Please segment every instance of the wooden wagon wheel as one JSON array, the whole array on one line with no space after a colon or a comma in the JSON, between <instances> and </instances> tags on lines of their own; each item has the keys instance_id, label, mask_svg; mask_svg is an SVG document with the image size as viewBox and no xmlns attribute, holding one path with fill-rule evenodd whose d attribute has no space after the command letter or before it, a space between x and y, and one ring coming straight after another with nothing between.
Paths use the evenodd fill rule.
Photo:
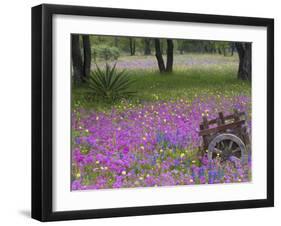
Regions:
<instances>
[{"instance_id":1,"label":"wooden wagon wheel","mask_svg":"<svg viewBox=\"0 0 281 226\"><path fill-rule=\"evenodd\" d=\"M224 133L214 137L212 141L209 143L208 150L208 159L211 160L216 157L219 156L223 161L228 160L232 157L240 159L244 162L245 161L246 151L246 147L242 140L237 136L233 134L228 133Z\"/></svg>"}]
</instances>

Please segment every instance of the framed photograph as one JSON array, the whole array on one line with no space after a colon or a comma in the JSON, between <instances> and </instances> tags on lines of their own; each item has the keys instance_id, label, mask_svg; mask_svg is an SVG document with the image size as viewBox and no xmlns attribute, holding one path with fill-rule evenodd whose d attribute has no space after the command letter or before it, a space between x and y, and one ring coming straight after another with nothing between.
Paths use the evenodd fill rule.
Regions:
<instances>
[{"instance_id":1,"label":"framed photograph","mask_svg":"<svg viewBox=\"0 0 281 226\"><path fill-rule=\"evenodd\" d=\"M274 19L152 11L43 4L32 8L32 217L41 221L47 221L127 216L264 207L274 206Z\"/></svg>"}]
</instances>

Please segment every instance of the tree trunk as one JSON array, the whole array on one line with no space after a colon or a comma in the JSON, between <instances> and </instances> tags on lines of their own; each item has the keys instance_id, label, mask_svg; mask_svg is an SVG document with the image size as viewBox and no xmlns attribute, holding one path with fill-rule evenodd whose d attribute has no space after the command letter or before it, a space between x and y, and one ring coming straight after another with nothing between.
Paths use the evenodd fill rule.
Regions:
<instances>
[{"instance_id":1,"label":"tree trunk","mask_svg":"<svg viewBox=\"0 0 281 226\"><path fill-rule=\"evenodd\" d=\"M234 42L230 42L230 53L232 57L234 54L234 52L236 48L236 46Z\"/></svg>"},{"instance_id":2,"label":"tree trunk","mask_svg":"<svg viewBox=\"0 0 281 226\"><path fill-rule=\"evenodd\" d=\"M226 48L224 46L223 49L223 55L226 56L227 55L226 51Z\"/></svg>"},{"instance_id":3,"label":"tree trunk","mask_svg":"<svg viewBox=\"0 0 281 226\"><path fill-rule=\"evenodd\" d=\"M84 81L88 78L89 78L91 69L91 48L90 39L89 35L83 35L82 37L83 41L84 61L83 67L83 71Z\"/></svg>"},{"instance_id":4,"label":"tree trunk","mask_svg":"<svg viewBox=\"0 0 281 226\"><path fill-rule=\"evenodd\" d=\"M251 81L252 71L252 47L251 43L242 43L236 42L235 45L238 53L239 59L238 78L239 79L243 80L247 80Z\"/></svg>"},{"instance_id":5,"label":"tree trunk","mask_svg":"<svg viewBox=\"0 0 281 226\"><path fill-rule=\"evenodd\" d=\"M235 55L234 54L234 47L231 47L231 56Z\"/></svg>"},{"instance_id":6,"label":"tree trunk","mask_svg":"<svg viewBox=\"0 0 281 226\"><path fill-rule=\"evenodd\" d=\"M135 55L136 46L136 42L133 38L132 43L132 55Z\"/></svg>"},{"instance_id":7,"label":"tree trunk","mask_svg":"<svg viewBox=\"0 0 281 226\"><path fill-rule=\"evenodd\" d=\"M234 54L235 47L235 43L231 43L230 45L231 51L231 56L235 55Z\"/></svg>"},{"instance_id":8,"label":"tree trunk","mask_svg":"<svg viewBox=\"0 0 281 226\"><path fill-rule=\"evenodd\" d=\"M173 68L173 40L169 39L167 39L167 59L166 72L172 72Z\"/></svg>"},{"instance_id":9,"label":"tree trunk","mask_svg":"<svg viewBox=\"0 0 281 226\"><path fill-rule=\"evenodd\" d=\"M165 71L165 66L161 50L160 41L159 39L155 39L154 42L155 40L155 55L157 60L160 73L166 72Z\"/></svg>"},{"instance_id":10,"label":"tree trunk","mask_svg":"<svg viewBox=\"0 0 281 226\"><path fill-rule=\"evenodd\" d=\"M207 46L205 44L204 48L204 52L208 53L209 51Z\"/></svg>"},{"instance_id":11,"label":"tree trunk","mask_svg":"<svg viewBox=\"0 0 281 226\"><path fill-rule=\"evenodd\" d=\"M133 38L129 38L130 53L131 56L135 55L135 40Z\"/></svg>"},{"instance_id":12,"label":"tree trunk","mask_svg":"<svg viewBox=\"0 0 281 226\"><path fill-rule=\"evenodd\" d=\"M149 38L145 38L144 41L144 55L151 55L150 40Z\"/></svg>"},{"instance_id":13,"label":"tree trunk","mask_svg":"<svg viewBox=\"0 0 281 226\"><path fill-rule=\"evenodd\" d=\"M79 39L79 35L72 35L72 43L71 41L72 49L72 58L73 72L74 82L79 83L81 83L83 74L83 69L82 58L80 48Z\"/></svg>"},{"instance_id":14,"label":"tree trunk","mask_svg":"<svg viewBox=\"0 0 281 226\"><path fill-rule=\"evenodd\" d=\"M119 43L118 37L114 37L114 43L115 47L119 48L118 47L118 43Z\"/></svg>"}]
</instances>

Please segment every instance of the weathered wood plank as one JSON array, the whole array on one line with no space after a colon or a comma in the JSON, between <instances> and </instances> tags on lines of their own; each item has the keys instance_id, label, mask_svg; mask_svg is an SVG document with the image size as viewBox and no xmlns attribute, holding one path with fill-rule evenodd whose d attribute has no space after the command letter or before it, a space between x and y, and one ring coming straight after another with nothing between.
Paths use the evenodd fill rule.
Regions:
<instances>
[{"instance_id":1,"label":"weathered wood plank","mask_svg":"<svg viewBox=\"0 0 281 226\"><path fill-rule=\"evenodd\" d=\"M225 121L233 119L234 121L234 114L230 114L232 115L228 115L224 117L224 119ZM218 123L217 122L217 117L216 119L212 119L208 121L208 123L209 125L214 124ZM245 116L245 112L240 112L238 113L240 118L240 116Z\"/></svg>"},{"instance_id":2,"label":"weathered wood plank","mask_svg":"<svg viewBox=\"0 0 281 226\"><path fill-rule=\"evenodd\" d=\"M209 135L213 133L215 133L226 130L227 129L232 129L237 127L240 126L245 123L245 120L240 120L229 124L225 124L218 127L208 129L204 129L199 132L199 134L200 136Z\"/></svg>"},{"instance_id":3,"label":"weathered wood plank","mask_svg":"<svg viewBox=\"0 0 281 226\"><path fill-rule=\"evenodd\" d=\"M203 115L202 120L203 118L203 127L204 129L208 129L209 128L209 124L208 119L206 115Z\"/></svg>"},{"instance_id":4,"label":"weathered wood plank","mask_svg":"<svg viewBox=\"0 0 281 226\"><path fill-rule=\"evenodd\" d=\"M225 124L225 119L223 113L224 112L219 112L219 119L221 120L221 124Z\"/></svg>"},{"instance_id":5,"label":"weathered wood plank","mask_svg":"<svg viewBox=\"0 0 281 226\"><path fill-rule=\"evenodd\" d=\"M239 121L240 120L240 116L238 110L236 109L234 109L234 115L233 113L234 119L234 121Z\"/></svg>"}]
</instances>

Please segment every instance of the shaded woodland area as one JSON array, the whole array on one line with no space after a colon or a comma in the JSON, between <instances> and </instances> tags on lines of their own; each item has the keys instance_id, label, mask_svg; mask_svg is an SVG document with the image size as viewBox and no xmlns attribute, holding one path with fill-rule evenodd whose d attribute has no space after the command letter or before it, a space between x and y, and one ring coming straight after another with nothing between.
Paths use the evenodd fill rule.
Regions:
<instances>
[{"instance_id":1,"label":"shaded woodland area","mask_svg":"<svg viewBox=\"0 0 281 226\"><path fill-rule=\"evenodd\" d=\"M192 40L163 39L157 38L146 38L124 37L99 36L83 35L76 34L72 36L71 44L72 48L72 61L74 82L79 84L86 81L90 74L92 63L100 60L109 61L117 60L121 56L146 56L155 55L155 60L157 60L158 68L160 73L169 73L173 72L174 56L188 53L209 54L218 54L227 57L237 53L239 57L239 66L237 69L237 77L238 79L251 81L252 68L251 64L252 58L252 47L251 43L239 42L214 41Z\"/></svg>"}]
</instances>

